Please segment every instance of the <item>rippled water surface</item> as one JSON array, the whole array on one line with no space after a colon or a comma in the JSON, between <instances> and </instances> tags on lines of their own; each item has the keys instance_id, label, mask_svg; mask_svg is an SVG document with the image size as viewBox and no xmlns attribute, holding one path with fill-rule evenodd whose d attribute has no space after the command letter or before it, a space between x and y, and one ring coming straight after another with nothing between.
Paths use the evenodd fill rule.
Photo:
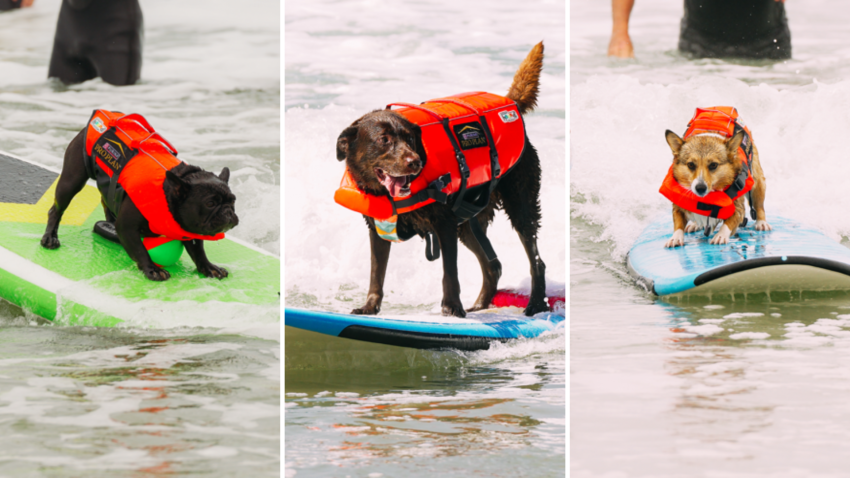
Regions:
<instances>
[{"instance_id":1,"label":"rippled water surface","mask_svg":"<svg viewBox=\"0 0 850 478\"><path fill-rule=\"evenodd\" d=\"M539 244L550 283L566 282L565 122L564 8L561 2L403 2L288 2L286 6L286 159L286 294L286 306L347 312L365 300L369 277L369 237L362 217L335 204L332 199L344 169L335 158L336 138L343 129L364 113L396 101L415 102L466 91L484 90L504 95L518 66L534 44L543 39L546 50L538 111L525 117L529 138L539 151L544 175L541 196L543 223ZM286 398L285 428L286 476L563 476L565 472L565 366L563 329L534 340L518 341L478 353L426 352L325 337L285 328ZM424 242L416 238L393 247L387 273L383 310L388 313L417 314L439 313L442 267L424 259ZM502 286L518 286L528 277L528 259L504 215L500 213L488 233L503 265ZM461 298L466 305L473 303L482 282L476 258L464 249L459 254Z\"/></svg>"},{"instance_id":2,"label":"rippled water surface","mask_svg":"<svg viewBox=\"0 0 850 478\"><path fill-rule=\"evenodd\" d=\"M143 323L112 329L55 326L2 301L0 311L0 429L6 440L0 456L0 476L146 476L169 475L231 476L246 473L256 476L280 475L280 316L267 307L250 310L236 321L215 320L216 327L197 327L205 317L186 310L158 322L155 329ZM47 68L60 1L37 0L31 9L0 13L0 149L59 170L66 145L84 125L95 107L141 113L181 151L181 158L212 171L228 166L241 224L229 234L277 255L280 251L280 92L279 3L275 1L238 2L208 1L144 1L145 37L141 82L134 86L115 88L97 79L69 87L46 80Z\"/></svg>"},{"instance_id":3,"label":"rippled water surface","mask_svg":"<svg viewBox=\"0 0 850 478\"><path fill-rule=\"evenodd\" d=\"M850 147L841 140L850 123L845 106L850 98L850 32L844 26L850 18L850 9L838 1L786 2L794 59L779 63L685 59L676 52L681 2L638 1L632 14L635 60L617 61L606 58L611 8L603 2L573 2L571 9L571 265L571 471L573 476L666 477L811 477L844 476L850 459L846 451L850 410L847 404L850 336L850 296L842 293L823 294L803 293L660 300L637 288L627 276L624 257L640 232L658 214L669 214L669 203L657 192L672 156L662 135L667 128L682 134L696 106L735 105L753 133L767 180L766 215L782 215L816 226L832 238L847 244L850 231L846 185Z\"/></svg>"}]
</instances>

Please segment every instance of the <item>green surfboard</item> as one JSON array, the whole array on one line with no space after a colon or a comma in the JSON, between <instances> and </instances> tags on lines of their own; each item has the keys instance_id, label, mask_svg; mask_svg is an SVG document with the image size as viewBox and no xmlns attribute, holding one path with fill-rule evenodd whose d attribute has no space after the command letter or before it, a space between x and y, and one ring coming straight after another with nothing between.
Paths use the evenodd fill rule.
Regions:
<instances>
[{"instance_id":1,"label":"green surfboard","mask_svg":"<svg viewBox=\"0 0 850 478\"><path fill-rule=\"evenodd\" d=\"M156 282L147 280L121 246L93 233L94 224L105 219L99 193L92 182L76 195L63 217L59 230L60 247L53 251L40 246L59 173L9 154L0 152L0 297L35 315L66 325L114 326L126 322L132 325L166 327L171 323L190 326L225 325L246 316L260 316L279 321L280 289L280 258L247 243L230 238L204 244L210 262L227 268L229 276L222 280L202 277L187 253L175 264L164 268L172 274L168 281Z\"/></svg>"}]
</instances>

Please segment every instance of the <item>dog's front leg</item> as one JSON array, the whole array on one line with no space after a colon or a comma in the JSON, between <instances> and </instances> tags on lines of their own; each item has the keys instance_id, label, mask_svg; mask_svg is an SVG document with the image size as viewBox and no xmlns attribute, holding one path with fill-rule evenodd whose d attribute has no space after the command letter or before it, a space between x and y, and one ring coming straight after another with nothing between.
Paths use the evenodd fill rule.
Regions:
<instances>
[{"instance_id":1,"label":"dog's front leg","mask_svg":"<svg viewBox=\"0 0 850 478\"><path fill-rule=\"evenodd\" d=\"M738 227L745 217L744 199L741 197L735 201L735 213L730 218L726 219L718 232L714 235L710 241L710 244L715 245L719 245L728 244L731 235L735 233Z\"/></svg>"},{"instance_id":2,"label":"dog's front leg","mask_svg":"<svg viewBox=\"0 0 850 478\"><path fill-rule=\"evenodd\" d=\"M664 247L667 248L680 246L684 246L684 229L687 222L687 217L682 209L677 206L673 205L673 209L672 216L673 214L674 231L673 236L665 243Z\"/></svg>"},{"instance_id":3,"label":"dog's front leg","mask_svg":"<svg viewBox=\"0 0 850 478\"><path fill-rule=\"evenodd\" d=\"M383 285L391 246L391 242L383 239L377 234L373 221L369 220L371 259L371 267L370 284L366 303L363 307L352 310L351 314L366 315L375 315L380 311L383 295Z\"/></svg>"},{"instance_id":4,"label":"dog's front leg","mask_svg":"<svg viewBox=\"0 0 850 478\"><path fill-rule=\"evenodd\" d=\"M115 223L116 231L121 244L132 260L136 262L138 267L150 281L164 281L170 278L170 273L156 265L152 260L142 241L142 229L147 229L147 223L142 215L127 196L121 206Z\"/></svg>"},{"instance_id":5,"label":"dog's front leg","mask_svg":"<svg viewBox=\"0 0 850 478\"><path fill-rule=\"evenodd\" d=\"M195 240L184 241L183 243L186 250L189 254L196 266L198 271L206 277L214 277L220 279L224 278L228 276L228 272L225 268L214 265L208 259L205 253L203 241L202 240L194 239Z\"/></svg>"},{"instance_id":6,"label":"dog's front leg","mask_svg":"<svg viewBox=\"0 0 850 478\"><path fill-rule=\"evenodd\" d=\"M452 224L444 224L437 227L436 234L439 241L442 252L443 266L443 298L441 303L442 309L442 315L447 316L465 317L466 313L460 300L460 286L458 276L457 262L458 246L458 227Z\"/></svg>"}]
</instances>

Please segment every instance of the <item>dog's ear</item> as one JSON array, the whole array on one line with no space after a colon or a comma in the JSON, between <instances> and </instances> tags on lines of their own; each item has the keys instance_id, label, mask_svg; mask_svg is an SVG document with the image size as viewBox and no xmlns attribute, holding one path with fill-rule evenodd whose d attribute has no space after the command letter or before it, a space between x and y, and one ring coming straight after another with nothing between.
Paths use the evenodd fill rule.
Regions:
<instances>
[{"instance_id":1,"label":"dog's ear","mask_svg":"<svg viewBox=\"0 0 850 478\"><path fill-rule=\"evenodd\" d=\"M230 174L229 168L225 166L219 175L219 178L226 183L228 183Z\"/></svg>"},{"instance_id":2,"label":"dog's ear","mask_svg":"<svg viewBox=\"0 0 850 478\"><path fill-rule=\"evenodd\" d=\"M177 195L177 196L182 198L187 196L191 188L190 184L177 174L172 171L174 170L167 170L166 173L166 180Z\"/></svg>"},{"instance_id":3,"label":"dog's ear","mask_svg":"<svg viewBox=\"0 0 850 478\"><path fill-rule=\"evenodd\" d=\"M354 124L345 129L339 136L337 140L336 151L336 155L339 162L345 160L354 141L357 135L358 127Z\"/></svg>"},{"instance_id":4,"label":"dog's ear","mask_svg":"<svg viewBox=\"0 0 850 478\"><path fill-rule=\"evenodd\" d=\"M726 145L727 151L730 157L737 157L737 151L741 144L743 140L744 136L744 130L740 130L731 137L728 141Z\"/></svg>"},{"instance_id":5,"label":"dog's ear","mask_svg":"<svg viewBox=\"0 0 850 478\"><path fill-rule=\"evenodd\" d=\"M674 156L678 156L680 149L683 144L683 140L675 133L669 130L665 130L665 138L674 155Z\"/></svg>"}]
</instances>

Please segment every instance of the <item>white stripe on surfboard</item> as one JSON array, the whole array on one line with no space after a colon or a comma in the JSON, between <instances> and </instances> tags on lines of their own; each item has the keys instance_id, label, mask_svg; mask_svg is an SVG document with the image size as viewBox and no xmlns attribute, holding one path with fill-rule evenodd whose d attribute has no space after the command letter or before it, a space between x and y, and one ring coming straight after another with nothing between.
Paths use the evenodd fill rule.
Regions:
<instances>
[{"instance_id":1,"label":"white stripe on surfboard","mask_svg":"<svg viewBox=\"0 0 850 478\"><path fill-rule=\"evenodd\" d=\"M0 246L0 267L11 274L52 293L56 294L59 289L72 285L75 282L28 260Z\"/></svg>"}]
</instances>

